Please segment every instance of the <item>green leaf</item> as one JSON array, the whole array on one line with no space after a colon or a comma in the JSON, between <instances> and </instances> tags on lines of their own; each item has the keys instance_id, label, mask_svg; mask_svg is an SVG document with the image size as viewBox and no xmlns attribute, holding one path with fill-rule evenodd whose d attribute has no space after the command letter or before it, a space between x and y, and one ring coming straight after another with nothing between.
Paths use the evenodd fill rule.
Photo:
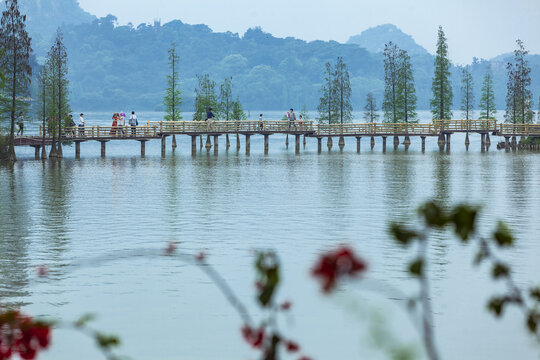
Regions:
<instances>
[{"instance_id":1,"label":"green leaf","mask_svg":"<svg viewBox=\"0 0 540 360\"><path fill-rule=\"evenodd\" d=\"M423 217L427 225L431 227L442 227L446 225L449 220L440 206L433 202L427 202L418 209L419 214Z\"/></svg>"},{"instance_id":2,"label":"green leaf","mask_svg":"<svg viewBox=\"0 0 540 360\"><path fill-rule=\"evenodd\" d=\"M415 276L417 277L421 277L423 272L423 259L417 259L409 265L409 272Z\"/></svg>"},{"instance_id":3,"label":"green leaf","mask_svg":"<svg viewBox=\"0 0 540 360\"><path fill-rule=\"evenodd\" d=\"M495 232L493 235L493 237L495 241L498 245L500 247L509 247L513 245L514 241L514 239L509 228L508 227L504 222L500 221L499 221Z\"/></svg>"},{"instance_id":4,"label":"green leaf","mask_svg":"<svg viewBox=\"0 0 540 360\"><path fill-rule=\"evenodd\" d=\"M538 323L540 316L534 309L533 309L529 311L527 318L527 326L530 332L534 334L535 333L536 333L538 327Z\"/></svg>"},{"instance_id":5,"label":"green leaf","mask_svg":"<svg viewBox=\"0 0 540 360\"><path fill-rule=\"evenodd\" d=\"M418 238L418 233L412 230L410 230L399 224L392 222L389 229L390 232L397 242L403 245L408 245L414 238Z\"/></svg>"},{"instance_id":6,"label":"green leaf","mask_svg":"<svg viewBox=\"0 0 540 360\"><path fill-rule=\"evenodd\" d=\"M95 320L96 317L95 314L94 314L88 313L90 314L85 314L75 321L74 325L77 327L81 327L85 326L88 322Z\"/></svg>"},{"instance_id":7,"label":"green leaf","mask_svg":"<svg viewBox=\"0 0 540 360\"><path fill-rule=\"evenodd\" d=\"M496 263L493 267L492 272L492 277L495 279L504 278L509 276L510 270L508 266L504 264L500 263Z\"/></svg>"},{"instance_id":8,"label":"green leaf","mask_svg":"<svg viewBox=\"0 0 540 360\"><path fill-rule=\"evenodd\" d=\"M488 254L484 248L481 248L477 253L475 256L474 263L476 266L480 265L482 261L488 257Z\"/></svg>"},{"instance_id":9,"label":"green leaf","mask_svg":"<svg viewBox=\"0 0 540 360\"><path fill-rule=\"evenodd\" d=\"M120 345L120 340L117 336L113 335L108 335L100 333L96 333L95 338L97 343L100 348L105 349L109 349L113 347L116 347Z\"/></svg>"},{"instance_id":10,"label":"green leaf","mask_svg":"<svg viewBox=\"0 0 540 360\"><path fill-rule=\"evenodd\" d=\"M455 227L455 233L465 242L469 239L470 235L475 232L475 225L476 219L478 212L478 208L470 206L464 205L458 205L453 211L451 216L451 220Z\"/></svg>"},{"instance_id":11,"label":"green leaf","mask_svg":"<svg viewBox=\"0 0 540 360\"><path fill-rule=\"evenodd\" d=\"M256 261L255 266L257 273L258 282L260 285L260 290L257 298L260 304L264 307L266 307L272 304L272 300L280 281L279 269L279 265L276 254L272 252L259 252Z\"/></svg>"},{"instance_id":12,"label":"green leaf","mask_svg":"<svg viewBox=\"0 0 540 360\"><path fill-rule=\"evenodd\" d=\"M535 287L537 288L531 288L529 291L530 297L538 302L540 302L540 287Z\"/></svg>"},{"instance_id":13,"label":"green leaf","mask_svg":"<svg viewBox=\"0 0 540 360\"><path fill-rule=\"evenodd\" d=\"M500 317L502 314L504 309L505 303L505 299L501 297L494 297L489 301L488 306L488 310L494 313L496 317Z\"/></svg>"}]
</instances>

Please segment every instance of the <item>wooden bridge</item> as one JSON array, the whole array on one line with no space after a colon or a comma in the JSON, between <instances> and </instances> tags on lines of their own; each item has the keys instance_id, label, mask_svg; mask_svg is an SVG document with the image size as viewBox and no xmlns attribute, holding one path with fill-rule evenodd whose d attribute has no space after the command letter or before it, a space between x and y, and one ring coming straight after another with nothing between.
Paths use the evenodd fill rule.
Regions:
<instances>
[{"instance_id":1,"label":"wooden bridge","mask_svg":"<svg viewBox=\"0 0 540 360\"><path fill-rule=\"evenodd\" d=\"M404 137L403 145L408 149L411 136L421 137L423 152L425 148L426 137L438 137L438 145L442 148L450 148L451 134L461 132L466 134L465 146L469 147L469 133L477 133L481 135L481 144L482 150L490 146L489 134L505 137L507 149L515 148L518 136L540 136L540 124L500 124L494 119L487 120L435 120L431 123L424 124L412 123L396 123L322 124L316 124L312 121L297 122L281 121L201 121L149 122L145 125L137 126L93 126L66 128L62 140L75 142L76 158L80 157L80 143L88 141L99 141L101 145L101 155L106 156L106 142L120 140L135 140L141 142L141 156L145 156L145 142L154 139L161 139L162 143L161 151L164 157L166 148L166 138L174 135L172 147L176 147L176 135L191 136L192 151L196 152L198 136L202 148L202 135L206 136L206 148L210 149L212 145L211 137L214 138L214 148L217 152L219 136L226 135L226 147L230 147L229 135L236 135L238 150L240 146L239 135L245 136L246 153L250 152L250 136L255 135L264 135L264 151L268 152L269 136L275 134L287 134L286 143L288 147L288 135L294 136L296 152L300 150L300 138L304 136L304 145L307 138L316 138L318 142L318 151L321 151L323 138L328 138L327 147L332 148L332 137L339 137L339 148L344 148L344 137L357 137L357 150L360 151L361 137L370 137L372 150L377 136L382 138L383 151L386 151L386 138L392 135L395 149L400 144L399 137ZM15 146L31 146L35 148L37 158L41 146L51 144L52 138L46 137L43 144L43 130L40 126L40 136L16 137Z\"/></svg>"}]
</instances>

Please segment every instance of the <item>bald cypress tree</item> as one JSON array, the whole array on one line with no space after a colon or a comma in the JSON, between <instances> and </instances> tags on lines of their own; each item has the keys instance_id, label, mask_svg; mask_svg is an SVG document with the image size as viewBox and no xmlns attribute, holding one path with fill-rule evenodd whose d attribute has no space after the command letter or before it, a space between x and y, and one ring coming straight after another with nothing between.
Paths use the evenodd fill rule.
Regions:
<instances>
[{"instance_id":1,"label":"bald cypress tree","mask_svg":"<svg viewBox=\"0 0 540 360\"><path fill-rule=\"evenodd\" d=\"M168 51L169 56L168 56L170 71L170 73L167 77L168 85L164 101L166 109L165 121L177 121L182 119L180 108L182 101L179 80L179 74L178 70L179 64L179 58L175 43L171 43L171 47Z\"/></svg>"},{"instance_id":2,"label":"bald cypress tree","mask_svg":"<svg viewBox=\"0 0 540 360\"><path fill-rule=\"evenodd\" d=\"M335 71L334 85L336 90L338 109L339 122L342 124L345 122L350 122L352 119L352 107L350 99L351 97L351 90L349 74L347 66L343 61L343 57L338 57L336 62Z\"/></svg>"},{"instance_id":3,"label":"bald cypress tree","mask_svg":"<svg viewBox=\"0 0 540 360\"><path fill-rule=\"evenodd\" d=\"M462 68L461 85L461 105L462 115L465 120L469 120L473 118L474 100L474 94L473 90L474 86L472 73L470 72L470 68L468 65Z\"/></svg>"},{"instance_id":4,"label":"bald cypress tree","mask_svg":"<svg viewBox=\"0 0 540 360\"><path fill-rule=\"evenodd\" d=\"M416 108L417 100L411 61L407 51L400 49L398 53L398 92L396 100L397 101L398 117L400 122L408 123L411 122L417 122L417 115Z\"/></svg>"},{"instance_id":5,"label":"bald cypress tree","mask_svg":"<svg viewBox=\"0 0 540 360\"><path fill-rule=\"evenodd\" d=\"M321 88L321 95L318 107L317 107L319 114L319 122L322 123L333 124L338 122L339 114L338 106L338 102L337 100L338 96L337 91L334 80L335 76L335 71L332 67L330 62L325 63L325 75L322 87Z\"/></svg>"},{"instance_id":6,"label":"bald cypress tree","mask_svg":"<svg viewBox=\"0 0 540 360\"><path fill-rule=\"evenodd\" d=\"M383 52L384 60L384 77L385 83L384 96L382 108L384 112L384 122L396 123L399 122L399 114L397 101L399 85L399 50L396 44L390 41L390 42L386 44Z\"/></svg>"},{"instance_id":7,"label":"bald cypress tree","mask_svg":"<svg viewBox=\"0 0 540 360\"><path fill-rule=\"evenodd\" d=\"M481 97L479 105L480 110L480 119L492 119L496 115L495 100L493 84L493 77L491 67L488 67L484 76L481 91Z\"/></svg>"},{"instance_id":8,"label":"bald cypress tree","mask_svg":"<svg viewBox=\"0 0 540 360\"><path fill-rule=\"evenodd\" d=\"M371 92L366 95L366 104L364 108L364 118L366 122L370 122L372 123L377 121L379 117L376 101L376 100L372 93Z\"/></svg>"},{"instance_id":9,"label":"bald cypress tree","mask_svg":"<svg viewBox=\"0 0 540 360\"><path fill-rule=\"evenodd\" d=\"M441 25L439 27L436 54L434 65L435 65L434 76L432 82L432 88L431 111L434 119L451 119L452 115L451 109L453 98L452 88L450 80L450 69L451 63L448 57L448 49L447 40Z\"/></svg>"},{"instance_id":10,"label":"bald cypress tree","mask_svg":"<svg viewBox=\"0 0 540 360\"><path fill-rule=\"evenodd\" d=\"M12 162L16 161L14 146L15 118L21 113L26 113L28 106L28 102L20 100L29 95L29 85L31 81L32 69L29 63L30 55L32 51L31 44L31 40L26 29L26 16L21 14L19 10L19 5L17 0L4 0L6 10L2 12L2 16L0 22L0 43L3 49L0 59L0 63L5 79L4 92L7 96L1 99L1 115L9 118L10 122L10 130L8 142L7 160Z\"/></svg>"}]
</instances>

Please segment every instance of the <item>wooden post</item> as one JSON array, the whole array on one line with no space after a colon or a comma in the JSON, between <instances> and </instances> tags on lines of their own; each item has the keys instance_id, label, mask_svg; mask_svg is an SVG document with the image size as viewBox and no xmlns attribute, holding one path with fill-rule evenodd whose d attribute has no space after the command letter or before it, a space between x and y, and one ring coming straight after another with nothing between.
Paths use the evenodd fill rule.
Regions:
<instances>
[{"instance_id":1,"label":"wooden post","mask_svg":"<svg viewBox=\"0 0 540 360\"><path fill-rule=\"evenodd\" d=\"M206 149L209 150L212 148L212 144L210 139L210 135L207 135L207 138L205 146Z\"/></svg>"},{"instance_id":2,"label":"wooden post","mask_svg":"<svg viewBox=\"0 0 540 360\"><path fill-rule=\"evenodd\" d=\"M161 140L161 156L164 157L166 156L166 136L164 135L162 135Z\"/></svg>"},{"instance_id":3,"label":"wooden post","mask_svg":"<svg viewBox=\"0 0 540 360\"><path fill-rule=\"evenodd\" d=\"M318 148L318 153L321 153L322 149L322 138L318 137L317 136Z\"/></svg>"},{"instance_id":4,"label":"wooden post","mask_svg":"<svg viewBox=\"0 0 540 360\"><path fill-rule=\"evenodd\" d=\"M304 133L303 138L303 145L305 149L306 143L306 136Z\"/></svg>"},{"instance_id":5,"label":"wooden post","mask_svg":"<svg viewBox=\"0 0 540 360\"><path fill-rule=\"evenodd\" d=\"M33 146L35 150L35 159L38 160L40 159L40 147L39 145L37 146Z\"/></svg>"},{"instance_id":6,"label":"wooden post","mask_svg":"<svg viewBox=\"0 0 540 360\"><path fill-rule=\"evenodd\" d=\"M238 132L236 135L236 140L237 150L239 150L241 146L240 144L240 140Z\"/></svg>"},{"instance_id":7,"label":"wooden post","mask_svg":"<svg viewBox=\"0 0 540 360\"><path fill-rule=\"evenodd\" d=\"M360 153L361 151L361 137L356 137L357 141L357 153Z\"/></svg>"},{"instance_id":8,"label":"wooden post","mask_svg":"<svg viewBox=\"0 0 540 360\"><path fill-rule=\"evenodd\" d=\"M138 140L140 141L141 149L141 158L144 158L145 156L145 145L147 140Z\"/></svg>"},{"instance_id":9,"label":"wooden post","mask_svg":"<svg viewBox=\"0 0 540 360\"><path fill-rule=\"evenodd\" d=\"M510 136L505 136L505 151L509 151L510 149Z\"/></svg>"},{"instance_id":10,"label":"wooden post","mask_svg":"<svg viewBox=\"0 0 540 360\"><path fill-rule=\"evenodd\" d=\"M196 143L197 137L196 135L192 135L191 138L191 142L192 154L195 155L196 153L196 146L197 148Z\"/></svg>"},{"instance_id":11,"label":"wooden post","mask_svg":"<svg viewBox=\"0 0 540 360\"><path fill-rule=\"evenodd\" d=\"M100 141L101 143L101 156L103 159L106 155L106 141Z\"/></svg>"},{"instance_id":12,"label":"wooden post","mask_svg":"<svg viewBox=\"0 0 540 360\"><path fill-rule=\"evenodd\" d=\"M332 137L328 137L327 144L328 150L332 149L333 144Z\"/></svg>"},{"instance_id":13,"label":"wooden post","mask_svg":"<svg viewBox=\"0 0 540 360\"><path fill-rule=\"evenodd\" d=\"M214 135L214 151L217 152L218 152L218 141L219 135Z\"/></svg>"},{"instance_id":14,"label":"wooden post","mask_svg":"<svg viewBox=\"0 0 540 360\"><path fill-rule=\"evenodd\" d=\"M81 142L79 141L75 141L75 157L76 159L80 159L80 148Z\"/></svg>"},{"instance_id":15,"label":"wooden post","mask_svg":"<svg viewBox=\"0 0 540 360\"><path fill-rule=\"evenodd\" d=\"M298 153L299 153L300 149L300 139L301 135L297 134L295 136L295 152Z\"/></svg>"},{"instance_id":16,"label":"wooden post","mask_svg":"<svg viewBox=\"0 0 540 360\"><path fill-rule=\"evenodd\" d=\"M468 148L470 144L469 136L468 132L466 133L465 144L466 148L468 149Z\"/></svg>"},{"instance_id":17,"label":"wooden post","mask_svg":"<svg viewBox=\"0 0 540 360\"><path fill-rule=\"evenodd\" d=\"M345 144L344 137L342 136L340 136L338 143L338 145L341 151L342 149L343 151L344 146L345 148Z\"/></svg>"},{"instance_id":18,"label":"wooden post","mask_svg":"<svg viewBox=\"0 0 540 360\"><path fill-rule=\"evenodd\" d=\"M404 138L403 146L404 144L407 149L411 144L410 136L408 135L407 134Z\"/></svg>"},{"instance_id":19,"label":"wooden post","mask_svg":"<svg viewBox=\"0 0 540 360\"><path fill-rule=\"evenodd\" d=\"M45 147L44 145L40 148L42 149L41 154L41 158L42 160L47 159L46 145Z\"/></svg>"},{"instance_id":20,"label":"wooden post","mask_svg":"<svg viewBox=\"0 0 540 360\"><path fill-rule=\"evenodd\" d=\"M266 134L264 136L264 153L267 154L268 154L269 148L269 136L270 135Z\"/></svg>"},{"instance_id":21,"label":"wooden post","mask_svg":"<svg viewBox=\"0 0 540 360\"><path fill-rule=\"evenodd\" d=\"M246 154L249 155L250 151L250 135L247 134L245 135L246 139Z\"/></svg>"},{"instance_id":22,"label":"wooden post","mask_svg":"<svg viewBox=\"0 0 540 360\"><path fill-rule=\"evenodd\" d=\"M200 148L202 149L203 148L203 144L202 135L199 136L200 142Z\"/></svg>"},{"instance_id":23,"label":"wooden post","mask_svg":"<svg viewBox=\"0 0 540 360\"><path fill-rule=\"evenodd\" d=\"M173 151L177 148L177 144L175 135L173 133L172 140L172 149Z\"/></svg>"},{"instance_id":24,"label":"wooden post","mask_svg":"<svg viewBox=\"0 0 540 360\"><path fill-rule=\"evenodd\" d=\"M399 144L399 136L395 135L393 139L394 150L396 150L398 148Z\"/></svg>"},{"instance_id":25,"label":"wooden post","mask_svg":"<svg viewBox=\"0 0 540 360\"><path fill-rule=\"evenodd\" d=\"M489 138L489 133L486 133L486 147L489 148L491 144L490 137Z\"/></svg>"},{"instance_id":26,"label":"wooden post","mask_svg":"<svg viewBox=\"0 0 540 360\"><path fill-rule=\"evenodd\" d=\"M426 136L421 136L422 146L422 151L424 154L425 150Z\"/></svg>"},{"instance_id":27,"label":"wooden post","mask_svg":"<svg viewBox=\"0 0 540 360\"><path fill-rule=\"evenodd\" d=\"M482 152L485 151L485 133L481 133L481 150Z\"/></svg>"},{"instance_id":28,"label":"wooden post","mask_svg":"<svg viewBox=\"0 0 540 360\"><path fill-rule=\"evenodd\" d=\"M286 148L288 148L289 142L289 138L287 133L286 138L286 143L285 141Z\"/></svg>"},{"instance_id":29,"label":"wooden post","mask_svg":"<svg viewBox=\"0 0 540 360\"><path fill-rule=\"evenodd\" d=\"M229 134L226 134L226 149L229 149L231 145L230 144Z\"/></svg>"},{"instance_id":30,"label":"wooden post","mask_svg":"<svg viewBox=\"0 0 540 360\"><path fill-rule=\"evenodd\" d=\"M438 144L440 147L445 145L445 137L444 133L441 132L439 135L438 142Z\"/></svg>"},{"instance_id":31,"label":"wooden post","mask_svg":"<svg viewBox=\"0 0 540 360\"><path fill-rule=\"evenodd\" d=\"M372 151L375 145L375 137L373 136L371 136L370 145Z\"/></svg>"},{"instance_id":32,"label":"wooden post","mask_svg":"<svg viewBox=\"0 0 540 360\"><path fill-rule=\"evenodd\" d=\"M447 133L446 138L446 149L448 153L450 151L451 139L451 133Z\"/></svg>"},{"instance_id":33,"label":"wooden post","mask_svg":"<svg viewBox=\"0 0 540 360\"><path fill-rule=\"evenodd\" d=\"M382 136L382 148L383 152L386 152L386 140L387 136Z\"/></svg>"},{"instance_id":34,"label":"wooden post","mask_svg":"<svg viewBox=\"0 0 540 360\"><path fill-rule=\"evenodd\" d=\"M512 136L512 140L511 144L512 150L516 150L517 144L517 140L516 136Z\"/></svg>"}]
</instances>

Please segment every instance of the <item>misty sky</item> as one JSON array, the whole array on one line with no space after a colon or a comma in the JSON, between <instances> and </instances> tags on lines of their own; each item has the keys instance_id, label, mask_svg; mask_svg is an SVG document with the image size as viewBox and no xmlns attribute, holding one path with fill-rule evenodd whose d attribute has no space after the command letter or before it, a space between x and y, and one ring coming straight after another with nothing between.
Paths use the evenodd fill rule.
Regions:
<instances>
[{"instance_id":1,"label":"misty sky","mask_svg":"<svg viewBox=\"0 0 540 360\"><path fill-rule=\"evenodd\" d=\"M540 0L338 0L271 0L78 0L84 9L98 16L110 14L117 16L121 24L151 22L156 18L161 19L163 23L175 19L191 24L207 24L216 32L230 31L242 34L250 27L261 26L263 30L279 37L291 36L306 40L334 40L345 43L351 35L359 34L367 28L386 23L393 23L410 35L430 52L434 52L438 24L442 25L449 41L450 58L458 64L470 63L473 56L486 59L514 50L516 38L522 39L531 53L540 54Z\"/></svg>"}]
</instances>

